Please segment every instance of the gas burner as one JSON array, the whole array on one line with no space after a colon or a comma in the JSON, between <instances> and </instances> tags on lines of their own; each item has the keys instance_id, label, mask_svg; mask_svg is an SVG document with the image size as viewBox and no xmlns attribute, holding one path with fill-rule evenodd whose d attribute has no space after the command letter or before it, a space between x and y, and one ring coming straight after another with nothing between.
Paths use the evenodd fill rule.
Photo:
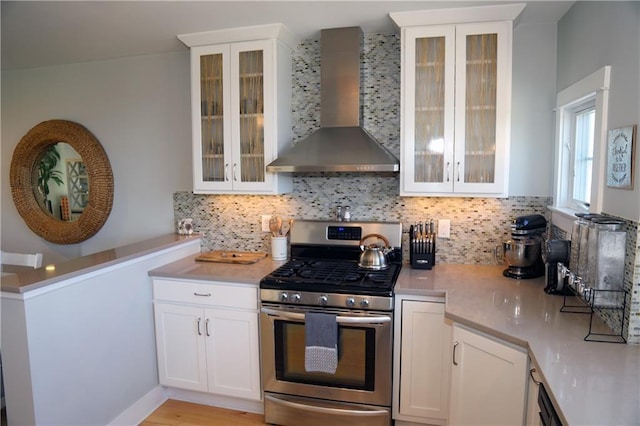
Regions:
<instances>
[{"instance_id":1,"label":"gas burner","mask_svg":"<svg viewBox=\"0 0 640 426\"><path fill-rule=\"evenodd\" d=\"M343 280L347 282L352 282L360 280L363 277L359 274L354 272L351 272L344 275Z\"/></svg>"},{"instance_id":2,"label":"gas burner","mask_svg":"<svg viewBox=\"0 0 640 426\"><path fill-rule=\"evenodd\" d=\"M294 269L299 269L305 266L306 262L302 260L292 259L283 266Z\"/></svg>"},{"instance_id":3,"label":"gas burner","mask_svg":"<svg viewBox=\"0 0 640 426\"><path fill-rule=\"evenodd\" d=\"M292 276L296 273L295 272L294 270L288 267L285 268L283 267L280 268L272 272L272 276L279 278L287 278Z\"/></svg>"},{"instance_id":4,"label":"gas burner","mask_svg":"<svg viewBox=\"0 0 640 426\"><path fill-rule=\"evenodd\" d=\"M384 273L368 273L365 278L373 283L380 284L385 283L388 279L388 274Z\"/></svg>"}]
</instances>

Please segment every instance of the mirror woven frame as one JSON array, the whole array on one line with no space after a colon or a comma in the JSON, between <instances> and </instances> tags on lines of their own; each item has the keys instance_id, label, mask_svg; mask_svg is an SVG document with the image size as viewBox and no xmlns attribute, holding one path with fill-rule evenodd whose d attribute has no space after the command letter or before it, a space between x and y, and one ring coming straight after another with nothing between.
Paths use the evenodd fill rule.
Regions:
<instances>
[{"instance_id":1,"label":"mirror woven frame","mask_svg":"<svg viewBox=\"0 0 640 426\"><path fill-rule=\"evenodd\" d=\"M91 132L78 123L64 120L49 120L36 125L21 139L14 151L10 168L10 185L14 202L19 213L29 228L35 233L49 242L60 244L72 244L84 241L96 234L105 223L112 209L114 186L113 174L109 160L101 144ZM88 202L84 210L77 220L72 222L61 221L45 211L36 199L34 192L33 172L45 149L59 142L65 142L75 149L82 158L86 166L89 182L89 193Z\"/></svg>"}]
</instances>

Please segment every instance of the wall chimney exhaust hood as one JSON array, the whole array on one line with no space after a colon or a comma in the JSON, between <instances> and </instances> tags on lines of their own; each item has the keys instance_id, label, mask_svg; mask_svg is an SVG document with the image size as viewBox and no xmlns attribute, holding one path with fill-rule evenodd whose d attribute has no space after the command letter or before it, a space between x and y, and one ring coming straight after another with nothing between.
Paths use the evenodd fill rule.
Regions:
<instances>
[{"instance_id":1,"label":"wall chimney exhaust hood","mask_svg":"<svg viewBox=\"0 0 640 426\"><path fill-rule=\"evenodd\" d=\"M363 34L359 27L327 29L321 31L321 128L280 155L277 159L266 166L267 172L399 172L399 162L390 152L361 127L362 110L361 105L360 56Z\"/></svg>"}]
</instances>

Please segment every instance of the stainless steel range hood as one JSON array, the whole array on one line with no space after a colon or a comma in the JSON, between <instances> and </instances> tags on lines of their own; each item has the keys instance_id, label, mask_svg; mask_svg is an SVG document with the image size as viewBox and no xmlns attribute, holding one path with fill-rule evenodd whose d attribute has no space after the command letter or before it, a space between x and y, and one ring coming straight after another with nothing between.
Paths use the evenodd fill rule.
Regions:
<instances>
[{"instance_id":1,"label":"stainless steel range hood","mask_svg":"<svg viewBox=\"0 0 640 426\"><path fill-rule=\"evenodd\" d=\"M399 162L392 154L361 127L362 109L361 105L360 56L363 35L359 27L321 30L321 128L308 137L300 141L265 167L268 172L399 172Z\"/></svg>"}]
</instances>

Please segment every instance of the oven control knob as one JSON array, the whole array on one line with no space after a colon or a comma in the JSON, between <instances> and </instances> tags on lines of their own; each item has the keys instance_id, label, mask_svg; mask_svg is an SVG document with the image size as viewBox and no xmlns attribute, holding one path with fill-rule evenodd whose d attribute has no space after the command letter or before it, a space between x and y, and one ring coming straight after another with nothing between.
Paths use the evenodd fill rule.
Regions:
<instances>
[{"instance_id":1,"label":"oven control knob","mask_svg":"<svg viewBox=\"0 0 640 426\"><path fill-rule=\"evenodd\" d=\"M370 304L369 300L367 299L362 299L360 302L360 306L363 308L368 308Z\"/></svg>"},{"instance_id":2,"label":"oven control knob","mask_svg":"<svg viewBox=\"0 0 640 426\"><path fill-rule=\"evenodd\" d=\"M301 300L301 295L298 293L294 293L292 296L292 301L295 303L299 303Z\"/></svg>"},{"instance_id":3,"label":"oven control knob","mask_svg":"<svg viewBox=\"0 0 640 426\"><path fill-rule=\"evenodd\" d=\"M352 297L350 297L346 299L346 306L349 307L354 307L356 302L355 303L355 299Z\"/></svg>"},{"instance_id":4,"label":"oven control knob","mask_svg":"<svg viewBox=\"0 0 640 426\"><path fill-rule=\"evenodd\" d=\"M328 303L328 296L326 295L321 295L319 299L319 303L322 305L327 305Z\"/></svg>"},{"instance_id":5,"label":"oven control knob","mask_svg":"<svg viewBox=\"0 0 640 426\"><path fill-rule=\"evenodd\" d=\"M280 301L283 302L287 302L288 300L288 294L286 292L282 292L280 295Z\"/></svg>"}]
</instances>

